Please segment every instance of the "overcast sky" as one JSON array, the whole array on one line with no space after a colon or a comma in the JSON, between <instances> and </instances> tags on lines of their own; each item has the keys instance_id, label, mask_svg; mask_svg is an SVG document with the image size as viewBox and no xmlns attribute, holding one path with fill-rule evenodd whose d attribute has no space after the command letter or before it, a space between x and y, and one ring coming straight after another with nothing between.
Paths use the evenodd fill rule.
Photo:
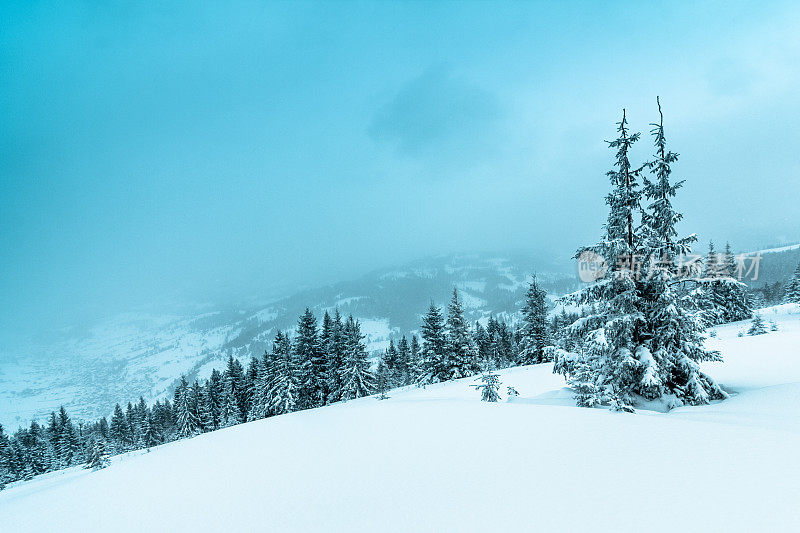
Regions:
<instances>
[{"instance_id":1,"label":"overcast sky","mask_svg":"<svg viewBox=\"0 0 800 533\"><path fill-rule=\"evenodd\" d=\"M635 156L642 160L653 151L648 124L657 119L655 96L662 96L670 148L682 154L674 175L688 180L675 204L686 213L682 229L744 248L800 240L800 60L800 4L710 2L552 3L296 3L190 2L25 2L0 6L0 335L79 317L95 317L161 302L215 300L355 277L374 268L435 253L486 250L549 251L566 256L578 246L596 240L606 212L603 200L613 153L604 144L625 106L632 126L645 134Z\"/></svg>"}]
</instances>

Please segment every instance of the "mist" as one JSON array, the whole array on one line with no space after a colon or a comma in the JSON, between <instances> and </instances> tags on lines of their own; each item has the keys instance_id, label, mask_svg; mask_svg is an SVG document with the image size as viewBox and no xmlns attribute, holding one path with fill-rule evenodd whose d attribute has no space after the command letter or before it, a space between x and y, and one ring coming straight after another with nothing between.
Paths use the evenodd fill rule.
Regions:
<instances>
[{"instance_id":1,"label":"mist","mask_svg":"<svg viewBox=\"0 0 800 533\"><path fill-rule=\"evenodd\" d=\"M164 5L6 2L0 9L0 280L0 344L41 330L130 310L269 298L294 289L351 278L376 268L432 254L487 250L529 251L564 256L599 237L613 153L607 146L624 107L633 130L643 132L635 152L641 162L653 152L649 124L657 120L656 94L662 99L668 143L681 156L673 175L687 181L674 204L684 213L683 232L698 232L701 242L730 240L737 250L800 241L800 161L798 157L800 10L796 3L676 4L656 6L508 4L210 3L188 8L184 2Z\"/></svg>"}]
</instances>

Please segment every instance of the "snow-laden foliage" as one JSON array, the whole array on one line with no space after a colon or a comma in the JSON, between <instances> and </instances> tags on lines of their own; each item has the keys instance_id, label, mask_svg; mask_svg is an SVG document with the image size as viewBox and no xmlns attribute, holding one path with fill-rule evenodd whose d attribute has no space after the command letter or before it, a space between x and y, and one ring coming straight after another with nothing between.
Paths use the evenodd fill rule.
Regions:
<instances>
[{"instance_id":1,"label":"snow-laden foliage","mask_svg":"<svg viewBox=\"0 0 800 533\"><path fill-rule=\"evenodd\" d=\"M98 470L105 468L109 465L109 457L104 440L100 439L95 442L92 447L87 462L85 466L87 469Z\"/></svg>"},{"instance_id":2,"label":"snow-laden foliage","mask_svg":"<svg viewBox=\"0 0 800 533\"><path fill-rule=\"evenodd\" d=\"M786 287L785 291L784 302L787 303L796 303L800 304L800 264L798 264Z\"/></svg>"},{"instance_id":3,"label":"snow-laden foliage","mask_svg":"<svg viewBox=\"0 0 800 533\"><path fill-rule=\"evenodd\" d=\"M545 355L544 348L552 344L550 328L547 317L547 311L546 292L538 284L534 275L527 292L525 304L522 310L522 326L520 331L519 364L536 364L548 360Z\"/></svg>"},{"instance_id":4,"label":"snow-laden foliage","mask_svg":"<svg viewBox=\"0 0 800 533\"><path fill-rule=\"evenodd\" d=\"M602 240L596 245L579 251L590 250L605 259L609 265L608 275L585 288L564 298L565 302L584 308L585 314L565 329L577 348L573 353L551 349L555 362L554 370L568 377L579 404L585 406L606 405L617 410L629 411L641 399L654 399L670 395L683 403L698 404L725 397L725 393L699 369L699 362L719 359L719 354L703 347L702 327L685 294L681 293L676 258L689 252L693 236L679 239L675 225L682 217L672 207L672 200L683 182L671 183L671 166L677 159L677 154L667 151L662 119L653 129L656 151L655 159L639 169L633 170L628 156L629 148L640 136L629 133L625 113L617 128L619 136L608 145L616 150L614 169L608 172L612 189L606 199L610 211ZM649 169L654 179L644 179L643 194L639 192L638 180L644 167ZM641 205L643 199L650 203Z\"/></svg>"},{"instance_id":5,"label":"snow-laden foliage","mask_svg":"<svg viewBox=\"0 0 800 533\"><path fill-rule=\"evenodd\" d=\"M762 318L760 314L756 314L747 332L747 334L751 336L756 335L767 334L767 329Z\"/></svg>"}]
</instances>

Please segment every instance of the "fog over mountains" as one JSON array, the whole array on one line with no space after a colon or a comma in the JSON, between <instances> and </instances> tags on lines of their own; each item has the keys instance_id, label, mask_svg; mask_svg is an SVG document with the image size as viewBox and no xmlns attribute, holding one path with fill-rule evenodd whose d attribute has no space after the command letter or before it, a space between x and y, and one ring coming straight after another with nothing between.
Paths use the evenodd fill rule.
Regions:
<instances>
[{"instance_id":1,"label":"fog over mountains","mask_svg":"<svg viewBox=\"0 0 800 533\"><path fill-rule=\"evenodd\" d=\"M77 419L89 419L108 414L117 402L133 401L142 395L147 401L171 392L174 381L181 375L206 377L214 367L221 368L229 353L245 362L267 349L278 330L293 329L299 315L309 306L320 319L325 311L338 308L343 315L352 314L360 320L369 351L383 350L391 339L417 330L420 316L432 300L443 306L448 300L454 286L459 289L469 320L477 320L493 314L508 318L519 310L529 276L535 271L543 286L556 295L578 286L567 259L503 254L442 255L372 272L356 279L302 291L269 302L236 306L206 306L193 313L127 313L87 327L68 328L49 335L47 341L32 342L0 356L0 423L13 429L35 417L40 420L63 403Z\"/></svg>"},{"instance_id":2,"label":"fog over mountains","mask_svg":"<svg viewBox=\"0 0 800 533\"><path fill-rule=\"evenodd\" d=\"M309 306L320 320L324 311L338 308L343 315L352 314L361 321L369 351L384 350L390 339L414 332L431 300L445 306L454 287L458 287L469 320L485 319L491 314L513 321L521 307L526 285L533 271L552 298L579 287L574 264L569 258L527 254L483 253L435 256L371 272L356 279L305 290L257 304L199 306L195 312L165 313L127 313L87 326L83 325L51 332L47 336L0 354L0 423L10 428L28 424L31 418L42 420L62 403L78 419L90 419L108 414L116 403L136 400L141 395L148 401L171 393L175 380L185 373L190 378L205 377L231 354L245 362L269 348L277 330L293 329L299 315ZM763 250L756 286L787 278L800 260L800 248L791 246Z\"/></svg>"}]
</instances>

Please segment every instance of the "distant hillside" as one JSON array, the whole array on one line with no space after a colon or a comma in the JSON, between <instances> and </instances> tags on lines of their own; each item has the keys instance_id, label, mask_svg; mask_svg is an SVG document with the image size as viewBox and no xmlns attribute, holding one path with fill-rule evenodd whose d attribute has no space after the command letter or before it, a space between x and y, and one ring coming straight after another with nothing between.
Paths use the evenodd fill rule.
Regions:
<instances>
[{"instance_id":1,"label":"distant hillside","mask_svg":"<svg viewBox=\"0 0 800 533\"><path fill-rule=\"evenodd\" d=\"M126 315L116 317L90 327L61 332L59 341L31 345L0 358L0 422L13 429L35 416L42 420L50 410L64 404L75 417L87 419L107 414L118 401L134 400L140 396L150 399L169 393L176 378L185 373L190 377L207 375L213 367L221 367L229 352L244 361L267 350L277 330L293 328L298 317L308 305L320 319L324 311L338 307L343 315L351 314L360 319L370 351L383 349L391 338L417 330L420 316L432 300L445 305L454 286L459 288L469 319L476 320L494 314L508 318L519 311L527 282L535 270L542 285L553 295L562 294L578 286L567 259L536 258L532 256L472 254L439 256L373 272L354 280L300 292L264 305L221 309L194 315Z\"/></svg>"}]
</instances>

